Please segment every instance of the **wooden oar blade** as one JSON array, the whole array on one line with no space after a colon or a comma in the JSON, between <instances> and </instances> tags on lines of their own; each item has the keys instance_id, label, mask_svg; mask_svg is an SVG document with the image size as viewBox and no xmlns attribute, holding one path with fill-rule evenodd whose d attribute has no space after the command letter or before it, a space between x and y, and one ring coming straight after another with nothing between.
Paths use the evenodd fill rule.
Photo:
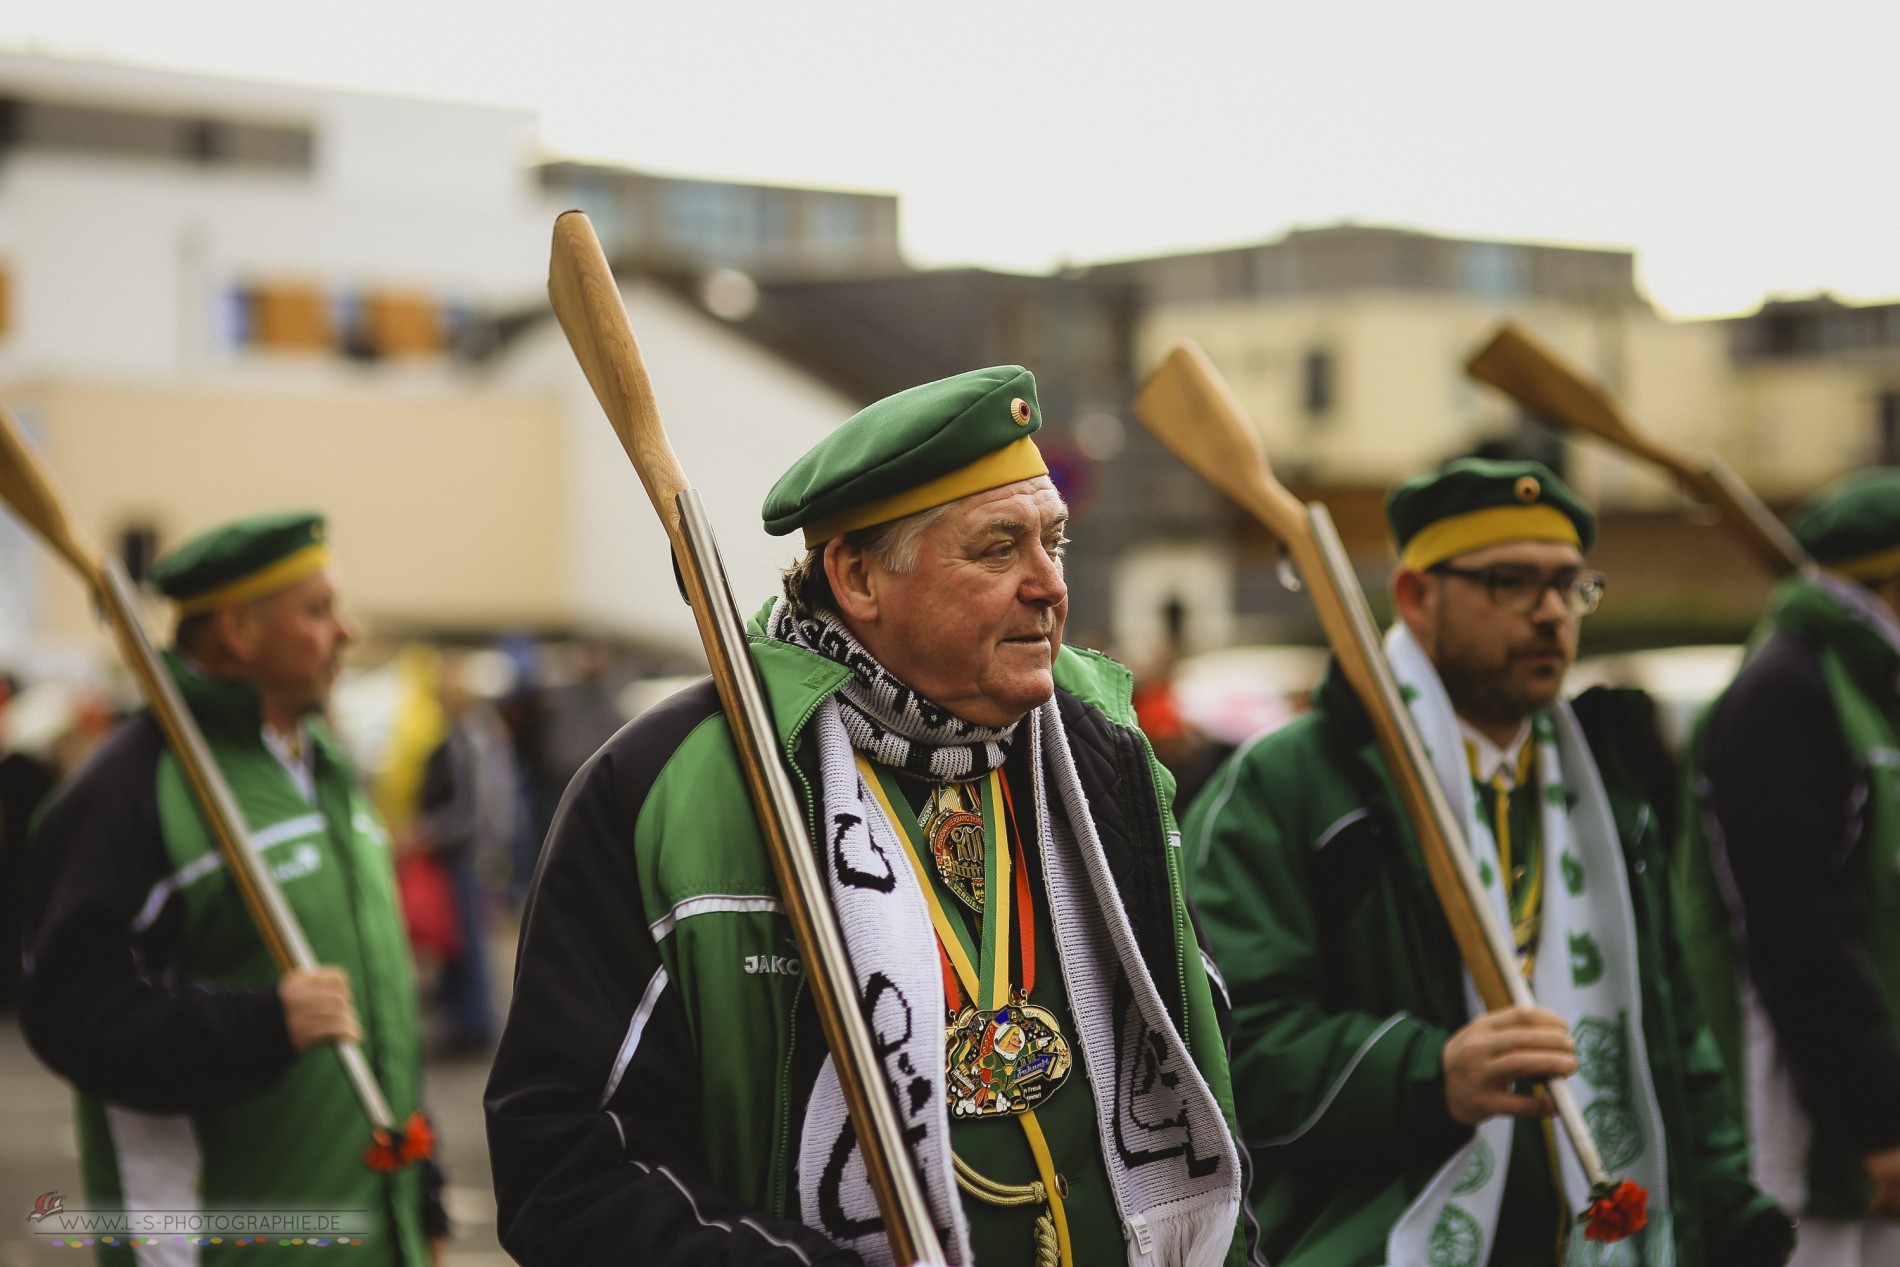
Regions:
<instances>
[{"instance_id":1,"label":"wooden oar blade","mask_svg":"<svg viewBox=\"0 0 1900 1267\"><path fill-rule=\"evenodd\" d=\"M580 365L669 531L677 522L676 496L689 485L659 421L658 408L644 372L631 372L643 364L615 279L587 216L571 210L557 218L551 247L549 290L552 306Z\"/></svg>"},{"instance_id":2,"label":"wooden oar blade","mask_svg":"<svg viewBox=\"0 0 1900 1267\"><path fill-rule=\"evenodd\" d=\"M1176 343L1135 397L1134 410L1151 432L1193 470L1252 513L1284 542L1304 533L1302 506L1271 478L1270 469L1250 420L1219 372L1195 342Z\"/></svg>"},{"instance_id":3,"label":"wooden oar blade","mask_svg":"<svg viewBox=\"0 0 1900 1267\"><path fill-rule=\"evenodd\" d=\"M70 524L49 474L28 444L12 415L0 408L0 495L18 516L98 592L100 585L97 557Z\"/></svg>"},{"instance_id":4,"label":"wooden oar blade","mask_svg":"<svg viewBox=\"0 0 1900 1267\"><path fill-rule=\"evenodd\" d=\"M1604 389L1548 345L1517 323L1505 322L1492 339L1467 361L1467 373L1502 390L1530 411L1554 423L1599 436L1628 449L1647 454L1655 450L1648 441L1637 435Z\"/></svg>"},{"instance_id":5,"label":"wooden oar blade","mask_svg":"<svg viewBox=\"0 0 1900 1267\"><path fill-rule=\"evenodd\" d=\"M591 387L612 420L620 410L614 378L603 360L594 331L594 320L589 314L596 301L587 293L598 284L597 274L608 267L584 214L569 212L557 218L551 251L548 287L551 304L564 333Z\"/></svg>"}]
</instances>

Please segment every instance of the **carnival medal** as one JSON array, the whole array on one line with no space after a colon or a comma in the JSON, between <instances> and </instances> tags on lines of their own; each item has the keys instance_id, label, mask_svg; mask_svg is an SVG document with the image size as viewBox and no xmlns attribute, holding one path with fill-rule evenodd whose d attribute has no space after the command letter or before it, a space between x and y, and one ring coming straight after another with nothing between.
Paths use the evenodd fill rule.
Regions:
<instances>
[{"instance_id":1,"label":"carnival medal","mask_svg":"<svg viewBox=\"0 0 1900 1267\"><path fill-rule=\"evenodd\" d=\"M919 820L893 811L904 799L894 777L859 755L859 765L887 818L903 836L926 901L947 968L944 976L948 1021L945 1034L946 1096L953 1120L1023 1114L1037 1107L1065 1081L1073 1066L1073 1054L1052 1011L1028 1002L1035 984L1035 938L1031 890L1019 839L1012 842L1003 811L1009 795L999 772L992 771L979 787L980 815L967 809L961 793L949 804L935 792ZM982 914L980 950L966 920L947 910L923 860L928 854L936 863L943 885ZM1011 985L1010 945L1013 925L1022 955L1021 987ZM979 877L970 899L952 876ZM976 867L965 869L959 864L973 855ZM949 843L950 867L940 841Z\"/></svg>"},{"instance_id":2,"label":"carnival medal","mask_svg":"<svg viewBox=\"0 0 1900 1267\"><path fill-rule=\"evenodd\" d=\"M965 1006L946 1029L946 1080L950 1114L955 1119L1010 1115L1034 1109L1065 1081L1073 1065L1072 1053L1049 1010L1024 1002L1019 994L1009 1005L994 1011Z\"/></svg>"},{"instance_id":3,"label":"carnival medal","mask_svg":"<svg viewBox=\"0 0 1900 1267\"><path fill-rule=\"evenodd\" d=\"M933 787L919 822L938 874L954 895L968 907L980 913L984 908L985 888L984 860L985 848L984 823L981 811L970 806L976 798L968 785L952 783Z\"/></svg>"}]
</instances>

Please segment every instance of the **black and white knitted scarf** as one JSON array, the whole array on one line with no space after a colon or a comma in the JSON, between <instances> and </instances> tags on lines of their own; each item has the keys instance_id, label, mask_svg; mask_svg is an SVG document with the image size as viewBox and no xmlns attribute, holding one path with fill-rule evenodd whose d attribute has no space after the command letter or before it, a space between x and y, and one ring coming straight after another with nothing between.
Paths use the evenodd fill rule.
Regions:
<instances>
[{"instance_id":1,"label":"black and white knitted scarf","mask_svg":"<svg viewBox=\"0 0 1900 1267\"><path fill-rule=\"evenodd\" d=\"M844 725L853 747L880 763L932 780L966 780L1002 766L1011 738L1020 723L1001 728L986 727L964 720L922 696L885 669L857 640L837 615L821 611L802 619L795 617L788 602L781 597L774 606L767 626L771 637L815 652L848 668L853 675L840 694Z\"/></svg>"}]
</instances>

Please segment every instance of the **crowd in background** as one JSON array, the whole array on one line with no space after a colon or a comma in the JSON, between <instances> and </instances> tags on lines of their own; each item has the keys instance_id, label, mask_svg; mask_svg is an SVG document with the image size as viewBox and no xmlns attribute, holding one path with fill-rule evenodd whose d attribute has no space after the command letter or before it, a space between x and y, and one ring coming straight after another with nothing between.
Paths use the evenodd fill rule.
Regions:
<instances>
[{"instance_id":1,"label":"crowd in background","mask_svg":"<svg viewBox=\"0 0 1900 1267\"><path fill-rule=\"evenodd\" d=\"M512 942L513 921L528 893L538 852L565 787L586 760L618 727L686 679L651 675L652 662L621 654L601 639L545 642L519 636L485 648L412 641L395 647L352 673L339 688L332 719L355 755L391 833L402 897L429 1020L431 1049L442 1055L485 1053L499 1029L496 951ZM62 776L77 768L134 701L103 685L31 684L0 675L0 875L18 876L33 812ZM1137 710L1163 764L1176 774L1184 805L1233 744L1209 735L1184 713L1171 688L1172 655L1149 667L1137 692ZM20 940L19 884L0 882L0 936L16 947ZM20 960L0 954L0 1008L11 1010L19 995Z\"/></svg>"}]
</instances>

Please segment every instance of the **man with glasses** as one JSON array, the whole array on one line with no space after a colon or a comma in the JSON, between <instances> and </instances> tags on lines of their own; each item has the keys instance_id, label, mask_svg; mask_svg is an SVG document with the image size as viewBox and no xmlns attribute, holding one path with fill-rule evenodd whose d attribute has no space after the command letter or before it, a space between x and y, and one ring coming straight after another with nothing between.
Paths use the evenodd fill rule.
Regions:
<instances>
[{"instance_id":1,"label":"man with glasses","mask_svg":"<svg viewBox=\"0 0 1900 1267\"><path fill-rule=\"evenodd\" d=\"M1630 692L1593 694L1573 707L1561 694L1582 619L1601 601L1605 579L1584 567L1595 517L1555 475L1537 463L1463 460L1394 488L1386 508L1401 557L1391 588L1398 617L1386 649L1496 912L1513 934L1521 969L1541 1006L1484 1013L1471 985L1361 706L1336 669L1322 685L1312 713L1242 748L1191 809L1183 837L1202 917L1233 1004L1235 1094L1242 1129L1257 1166L1253 1205L1275 1264L1526 1267L1588 1260L1577 1217L1589 1195L1537 1082L1568 1075L1610 1169L1650 1190L1649 1226L1616 1249L1635 1261L1733 1265L1782 1262L1792 1237L1788 1219L1749 1183L1747 1156L1722 1096L1720 1067L1678 960L1656 817L1644 790L1655 745L1647 699Z\"/></svg>"},{"instance_id":2,"label":"man with glasses","mask_svg":"<svg viewBox=\"0 0 1900 1267\"><path fill-rule=\"evenodd\" d=\"M1799 1263L1842 1267L1900 1263L1900 776L1900 472L1886 468L1854 477L1818 498L1794 523L1793 532L1821 567L1780 586L1747 663L1701 725L1692 753L1694 802L1678 863L1683 888L1686 940L1712 1023L1744 1102L1758 1180L1803 1217Z\"/></svg>"}]
</instances>

